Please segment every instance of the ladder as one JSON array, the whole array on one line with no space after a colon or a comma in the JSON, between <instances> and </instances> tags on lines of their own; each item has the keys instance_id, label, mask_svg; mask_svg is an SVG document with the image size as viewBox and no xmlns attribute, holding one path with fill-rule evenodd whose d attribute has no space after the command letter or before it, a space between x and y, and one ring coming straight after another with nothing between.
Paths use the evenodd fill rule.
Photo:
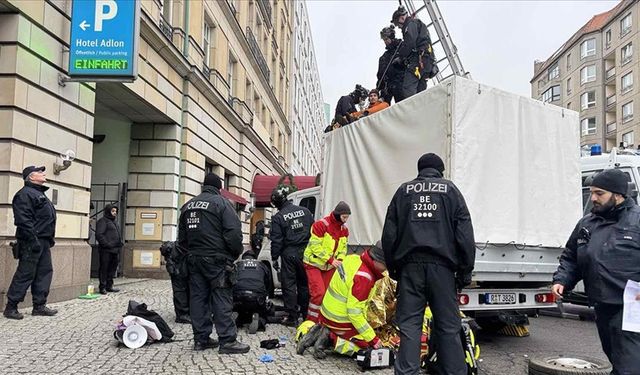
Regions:
<instances>
[{"instance_id":1,"label":"ladder","mask_svg":"<svg viewBox=\"0 0 640 375\"><path fill-rule=\"evenodd\" d=\"M431 37L432 47L434 51L439 72L433 79L436 84L454 75L471 79L470 73L466 72L464 69L456 47L448 31L444 20L435 0L421 0L425 4L417 9L414 4L414 0L398 0L402 4L403 2L408 14L417 17L422 10L426 10L429 22L425 22L429 31Z\"/></svg>"}]
</instances>

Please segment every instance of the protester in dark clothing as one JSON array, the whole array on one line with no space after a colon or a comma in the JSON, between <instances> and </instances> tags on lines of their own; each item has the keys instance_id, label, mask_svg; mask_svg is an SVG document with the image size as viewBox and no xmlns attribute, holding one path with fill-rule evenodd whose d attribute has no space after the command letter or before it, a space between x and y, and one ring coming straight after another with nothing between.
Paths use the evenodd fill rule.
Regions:
<instances>
[{"instance_id":1,"label":"protester in dark clothing","mask_svg":"<svg viewBox=\"0 0 640 375\"><path fill-rule=\"evenodd\" d=\"M189 285L187 265L187 256L186 249L181 248L175 241L165 241L160 248L161 253L164 257L167 271L170 275L172 287L174 309L176 316L175 323L191 324L189 305Z\"/></svg>"},{"instance_id":2,"label":"protester in dark clothing","mask_svg":"<svg viewBox=\"0 0 640 375\"><path fill-rule=\"evenodd\" d=\"M188 250L188 263L190 298L190 311L195 342L194 350L203 350L220 346L219 353L224 354L245 353L250 350L249 346L237 341L237 330L232 318L233 300L232 289L236 276L234 262L243 251L241 223L234 209L229 201L220 195L222 184L220 177L210 172L204 179L202 193L189 201L182 207L179 221L178 244ZM210 338L214 321L219 342ZM211 317L213 311L213 323Z\"/></svg>"},{"instance_id":3,"label":"protester in dark clothing","mask_svg":"<svg viewBox=\"0 0 640 375\"><path fill-rule=\"evenodd\" d=\"M262 248L263 244L263 240L265 236L265 226L263 220L259 220L255 226L255 231L251 238L251 248L255 255L258 257Z\"/></svg>"},{"instance_id":4,"label":"protester in dark clothing","mask_svg":"<svg viewBox=\"0 0 640 375\"><path fill-rule=\"evenodd\" d=\"M380 97L386 102L390 104L392 99L395 98L397 103L400 87L401 89L404 70L396 64L391 64L396 56L400 47L402 40L395 38L395 33L394 26L384 27L380 33L381 38L385 44L385 51L379 59L377 75L377 82L376 86L380 91Z\"/></svg>"},{"instance_id":5,"label":"protester in dark clothing","mask_svg":"<svg viewBox=\"0 0 640 375\"><path fill-rule=\"evenodd\" d=\"M566 245L557 272L554 274L552 292L561 299L563 292L572 290L579 281L583 280L589 301L595 307L596 323L602 347L613 367L611 374L637 374L640 369L640 333L622 330L623 298L625 286L629 280L640 281L640 208L628 194L628 174L618 169L607 169L594 176L590 189L593 206L592 210L578 222ZM640 295L636 295L636 300L640 300Z\"/></svg>"},{"instance_id":6,"label":"protester in dark clothing","mask_svg":"<svg viewBox=\"0 0 640 375\"><path fill-rule=\"evenodd\" d=\"M238 317L235 324L239 326L249 323L249 333L253 334L259 330L264 330L268 316L271 314L272 304L269 300L268 297L272 285L270 269L263 263L257 260L254 251L246 251L243 255L241 260L236 263L237 270L238 274L237 281L233 288L234 311L238 312Z\"/></svg>"},{"instance_id":7,"label":"protester in dark clothing","mask_svg":"<svg viewBox=\"0 0 640 375\"><path fill-rule=\"evenodd\" d=\"M295 205L287 199L289 191L287 186L275 188L271 196L271 202L279 211L273 216L270 233L271 245L271 256L275 268L279 269L278 257L281 259L282 267L281 271L283 299L285 309L287 314L282 323L291 326L297 326L298 317L306 318L309 300L308 282L303 262L303 255L311 235L310 230L314 220L310 211L306 208Z\"/></svg>"},{"instance_id":8,"label":"protester in dark clothing","mask_svg":"<svg viewBox=\"0 0 640 375\"><path fill-rule=\"evenodd\" d=\"M122 240L120 227L117 222L118 209L116 205L107 204L103 211L103 217L97 220L95 237L98 243L99 259L99 290L100 294L107 294L107 292L119 292L119 289L113 288L113 278L118 266L120 253L124 244Z\"/></svg>"},{"instance_id":9,"label":"protester in dark clothing","mask_svg":"<svg viewBox=\"0 0 640 375\"><path fill-rule=\"evenodd\" d=\"M28 287L31 287L33 306L32 315L49 316L55 315L58 311L45 306L50 288L53 272L50 248L54 246L55 242L56 211L53 204L44 194L49 188L43 185L46 181L45 167L28 166L23 170L22 175L24 182L24 187L17 192L13 198L12 205L16 230L18 266L7 292L7 303L3 314L6 318L19 320L24 318L16 307L24 300Z\"/></svg>"},{"instance_id":10,"label":"protester in dark clothing","mask_svg":"<svg viewBox=\"0 0 640 375\"><path fill-rule=\"evenodd\" d=\"M426 80L433 77L438 73L438 69L433 52L431 41L427 27L420 19L408 16L407 12L401 5L393 14L391 22L402 29L403 37L403 41L393 62L397 67L401 67L404 71L402 78L402 83L397 100L398 102L426 89Z\"/></svg>"},{"instance_id":11,"label":"protester in dark clothing","mask_svg":"<svg viewBox=\"0 0 640 375\"><path fill-rule=\"evenodd\" d=\"M392 278L398 280L398 305L396 315L401 337L399 356L395 363L395 374L417 374L420 366L420 347L425 307L428 303L433 313L434 327L432 341L438 354L438 363L443 373L454 375L467 375L467 370L460 338L461 324L456 292L470 283L475 259L475 245L470 215L462 195L453 182L443 178L444 164L441 158L434 154L425 154L418 161L418 174L417 178L400 186L389 205L383 230L382 245L385 252L386 264Z\"/></svg>"}]
</instances>

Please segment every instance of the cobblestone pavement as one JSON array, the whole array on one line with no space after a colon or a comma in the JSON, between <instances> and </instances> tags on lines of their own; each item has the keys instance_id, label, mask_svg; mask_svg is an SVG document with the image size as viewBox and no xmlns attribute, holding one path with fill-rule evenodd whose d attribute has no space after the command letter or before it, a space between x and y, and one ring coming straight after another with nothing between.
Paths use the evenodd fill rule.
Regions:
<instances>
[{"instance_id":1,"label":"cobblestone pavement","mask_svg":"<svg viewBox=\"0 0 640 375\"><path fill-rule=\"evenodd\" d=\"M26 318L17 322L0 317L0 374L185 374L358 374L358 369L353 360L335 355L319 362L310 355L297 356L291 341L285 348L271 350L259 349L259 341L286 335L292 340L295 329L277 325L269 325L266 331L251 335L239 330L239 340L251 344L251 352L243 355L219 355L215 349L194 353L191 326L174 324L170 282L165 280L149 280L120 286L121 292L103 296L96 300L73 300L49 305L60 310L54 318L30 316L30 308L21 309ZM490 337L482 339L483 351L482 374L526 374L526 355L539 355L552 354L565 349L573 349L574 343L580 342L580 346L570 352L601 357L593 323L543 317L532 320L531 338ZM162 315L176 333L177 342L152 344L135 350L117 346L113 334L113 323L125 312L129 298L145 303ZM266 352L276 359L273 363L263 364L257 359ZM392 370L378 370L373 373L382 375L392 374Z\"/></svg>"}]
</instances>

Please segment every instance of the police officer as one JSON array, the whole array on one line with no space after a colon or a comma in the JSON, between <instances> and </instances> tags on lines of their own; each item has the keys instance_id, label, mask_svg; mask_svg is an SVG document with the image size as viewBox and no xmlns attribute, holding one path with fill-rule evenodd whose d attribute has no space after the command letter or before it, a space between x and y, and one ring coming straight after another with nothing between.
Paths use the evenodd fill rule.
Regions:
<instances>
[{"instance_id":1,"label":"police officer","mask_svg":"<svg viewBox=\"0 0 640 375\"><path fill-rule=\"evenodd\" d=\"M368 90L359 84L357 84L354 90L350 94L340 97L336 105L335 112L334 121L342 126L346 125L357 120L360 115L355 105L361 103L368 97Z\"/></svg>"},{"instance_id":2,"label":"police officer","mask_svg":"<svg viewBox=\"0 0 640 375\"><path fill-rule=\"evenodd\" d=\"M272 303L268 299L268 295L273 289L270 270L267 265L257 260L256 255L253 251L249 250L242 255L242 260L239 260L236 264L238 275L237 282L234 286L233 291L234 311L238 312L238 317L236 321L237 327L249 322L249 334L255 334L259 328L264 329L268 315L270 315Z\"/></svg>"},{"instance_id":3,"label":"police officer","mask_svg":"<svg viewBox=\"0 0 640 375\"><path fill-rule=\"evenodd\" d=\"M420 19L408 16L406 9L401 6L393 13L391 22L402 29L403 41L393 62L397 66L403 68L404 72L402 76L402 84L396 101L401 101L426 89L426 80L435 76L438 72L438 68L434 57L429 33L426 26Z\"/></svg>"},{"instance_id":4,"label":"police officer","mask_svg":"<svg viewBox=\"0 0 640 375\"><path fill-rule=\"evenodd\" d=\"M174 310L176 315L175 322L185 324L191 324L189 305L189 284L186 260L187 256L186 249L181 248L175 241L165 241L160 248L161 253L164 257L167 271L170 275L173 295Z\"/></svg>"},{"instance_id":5,"label":"police officer","mask_svg":"<svg viewBox=\"0 0 640 375\"><path fill-rule=\"evenodd\" d=\"M190 295L190 311L195 344L193 349L200 350L220 346L219 353L224 354L245 353L250 350L249 346L237 341L237 331L232 316L233 300L232 291L235 275L233 263L243 251L241 224L236 212L229 201L220 195L222 184L220 177L210 172L204 179L202 193L189 201L182 207L179 222L178 244L188 250L188 264ZM212 332L212 312L219 342L209 337Z\"/></svg>"},{"instance_id":6,"label":"police officer","mask_svg":"<svg viewBox=\"0 0 640 375\"><path fill-rule=\"evenodd\" d=\"M297 326L298 312L306 319L309 301L309 294L308 283L303 262L303 255L311 234L310 230L313 223L313 216L308 209L295 205L287 199L289 192L289 187L285 185L275 188L271 196L271 202L279 211L273 216L270 233L271 247L271 255L274 268L278 269L278 258L281 258L282 266L281 275L284 307L287 313L282 323L289 326Z\"/></svg>"},{"instance_id":7,"label":"police officer","mask_svg":"<svg viewBox=\"0 0 640 375\"><path fill-rule=\"evenodd\" d=\"M628 175L618 169L607 169L594 176L590 189L593 206L592 210L578 222L567 243L557 271L554 275L552 291L557 297L561 297L564 292L573 289L580 280L584 280L586 292L591 304L595 306L596 323L602 347L613 367L611 374L638 374L640 370L640 333L622 330L623 300L624 290L628 280L640 281L640 209L632 198L628 197ZM636 295L636 300L640 300L640 295Z\"/></svg>"},{"instance_id":8,"label":"police officer","mask_svg":"<svg viewBox=\"0 0 640 375\"><path fill-rule=\"evenodd\" d=\"M32 316L54 316L58 311L45 306L50 288L53 272L50 248L54 246L56 218L56 211L52 203L44 194L49 188L43 185L46 181L45 167L27 166L22 173L24 187L17 192L13 198L12 205L16 230L18 265L7 293L7 303L3 314L6 318L19 320L24 318L16 307L24 300L28 287L31 287L33 305Z\"/></svg>"},{"instance_id":9,"label":"police officer","mask_svg":"<svg viewBox=\"0 0 640 375\"><path fill-rule=\"evenodd\" d=\"M456 292L470 283L475 257L475 246L471 219L462 194L452 182L443 178L444 164L441 158L435 154L429 153L422 156L418 162L419 173L417 178L400 186L389 205L383 231L382 246L385 252L386 263L391 276L398 281L398 296L397 319L400 330L401 340L398 359L395 363L395 374L418 374L420 362L420 343L424 312L427 302L432 310L434 319L433 342L438 354L438 363L443 374L454 375L466 375L467 371L460 338L461 322L458 306Z\"/></svg>"},{"instance_id":10,"label":"police officer","mask_svg":"<svg viewBox=\"0 0 640 375\"><path fill-rule=\"evenodd\" d=\"M387 103L391 104L391 100L395 97L397 102L400 88L401 88L404 70L396 64L391 64L398 53L402 40L395 38L395 30L393 25L388 27L383 28L380 33L381 38L385 44L385 51L379 59L379 64L377 74L377 82L376 87L380 89L381 97Z\"/></svg>"}]
</instances>

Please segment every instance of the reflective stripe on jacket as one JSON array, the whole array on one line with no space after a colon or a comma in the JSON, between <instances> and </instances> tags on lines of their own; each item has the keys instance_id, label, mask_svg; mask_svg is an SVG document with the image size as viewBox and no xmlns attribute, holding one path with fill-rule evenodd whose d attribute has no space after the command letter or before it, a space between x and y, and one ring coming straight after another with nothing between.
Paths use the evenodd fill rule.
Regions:
<instances>
[{"instance_id":1,"label":"reflective stripe on jacket","mask_svg":"<svg viewBox=\"0 0 640 375\"><path fill-rule=\"evenodd\" d=\"M325 271L333 267L330 264L333 259L341 260L345 258L347 251L348 229L334 217L333 212L330 215L314 223L311 229L311 236L308 244L304 252L303 262L307 264Z\"/></svg>"}]
</instances>

